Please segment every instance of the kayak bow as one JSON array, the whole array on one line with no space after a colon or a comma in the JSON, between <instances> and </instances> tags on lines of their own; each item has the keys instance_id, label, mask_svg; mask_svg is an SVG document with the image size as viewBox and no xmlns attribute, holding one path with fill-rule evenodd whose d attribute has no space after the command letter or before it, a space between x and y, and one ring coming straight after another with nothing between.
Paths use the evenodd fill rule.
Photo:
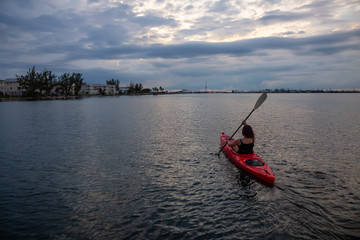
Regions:
<instances>
[{"instance_id":1,"label":"kayak bow","mask_svg":"<svg viewBox=\"0 0 360 240\"><path fill-rule=\"evenodd\" d=\"M233 151L233 149L226 144L226 140L230 138L229 136L224 133L221 133L220 140L224 152L232 162L236 164L240 168L253 175L259 179L265 182L270 184L274 184L275 180L274 174L272 172L269 166L260 157L257 153L253 152L253 154L239 154ZM229 142L235 141L232 138Z\"/></svg>"}]
</instances>

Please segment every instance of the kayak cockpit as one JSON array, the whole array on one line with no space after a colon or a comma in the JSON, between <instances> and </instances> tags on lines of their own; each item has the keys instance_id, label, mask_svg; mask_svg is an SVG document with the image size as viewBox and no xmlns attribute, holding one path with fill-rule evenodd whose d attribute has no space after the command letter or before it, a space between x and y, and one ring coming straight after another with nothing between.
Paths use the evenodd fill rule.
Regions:
<instances>
[{"instance_id":1,"label":"kayak cockpit","mask_svg":"<svg viewBox=\"0 0 360 240\"><path fill-rule=\"evenodd\" d=\"M265 164L261 161L257 159L247 159L246 161L245 159L245 164L249 165L250 166L264 166Z\"/></svg>"}]
</instances>

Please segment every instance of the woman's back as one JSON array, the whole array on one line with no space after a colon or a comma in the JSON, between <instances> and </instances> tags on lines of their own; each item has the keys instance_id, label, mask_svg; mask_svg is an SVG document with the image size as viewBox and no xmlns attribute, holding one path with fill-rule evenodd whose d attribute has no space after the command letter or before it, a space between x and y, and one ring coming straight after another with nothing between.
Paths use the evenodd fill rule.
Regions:
<instances>
[{"instance_id":1,"label":"woman's back","mask_svg":"<svg viewBox=\"0 0 360 240\"><path fill-rule=\"evenodd\" d=\"M240 139L240 143L241 143L239 147L237 148L239 149L238 152L240 154L251 154L253 153L254 141L252 138L242 138L244 139Z\"/></svg>"}]
</instances>

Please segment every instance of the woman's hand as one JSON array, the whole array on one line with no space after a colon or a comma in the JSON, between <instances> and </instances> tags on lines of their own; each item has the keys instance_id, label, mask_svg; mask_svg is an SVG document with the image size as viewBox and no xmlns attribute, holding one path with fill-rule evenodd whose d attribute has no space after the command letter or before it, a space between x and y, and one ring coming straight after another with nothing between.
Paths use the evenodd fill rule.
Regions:
<instances>
[{"instance_id":1,"label":"woman's hand","mask_svg":"<svg viewBox=\"0 0 360 240\"><path fill-rule=\"evenodd\" d=\"M247 125L246 121L244 120L243 119L242 123L244 126Z\"/></svg>"}]
</instances>

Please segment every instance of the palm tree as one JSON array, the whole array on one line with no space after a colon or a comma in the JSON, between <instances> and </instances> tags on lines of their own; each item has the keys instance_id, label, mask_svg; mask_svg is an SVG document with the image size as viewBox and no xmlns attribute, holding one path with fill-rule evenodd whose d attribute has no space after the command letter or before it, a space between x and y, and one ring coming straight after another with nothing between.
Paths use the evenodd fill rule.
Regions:
<instances>
[{"instance_id":1,"label":"palm tree","mask_svg":"<svg viewBox=\"0 0 360 240\"><path fill-rule=\"evenodd\" d=\"M70 78L70 73L65 73L59 77L59 83L63 92L66 95L64 96L68 96L71 92L72 84L72 82Z\"/></svg>"},{"instance_id":2,"label":"palm tree","mask_svg":"<svg viewBox=\"0 0 360 240\"><path fill-rule=\"evenodd\" d=\"M71 81L73 86L74 86L74 94L77 95L78 95L78 94L81 89L81 88L83 81L82 74L80 73L73 73L71 77Z\"/></svg>"},{"instance_id":3,"label":"palm tree","mask_svg":"<svg viewBox=\"0 0 360 240\"><path fill-rule=\"evenodd\" d=\"M20 76L16 75L16 77L20 85L20 86L25 88L27 92L27 95L34 95L35 93L35 91L38 87L38 75L36 71L35 70L35 66L31 69L29 69L29 70L25 76L21 75Z\"/></svg>"},{"instance_id":4,"label":"palm tree","mask_svg":"<svg viewBox=\"0 0 360 240\"><path fill-rule=\"evenodd\" d=\"M45 94L48 96L49 96L52 89L56 84L56 75L51 72L53 71L49 71L45 70L40 74L42 79L41 81L43 86L41 87L45 90Z\"/></svg>"}]
</instances>

